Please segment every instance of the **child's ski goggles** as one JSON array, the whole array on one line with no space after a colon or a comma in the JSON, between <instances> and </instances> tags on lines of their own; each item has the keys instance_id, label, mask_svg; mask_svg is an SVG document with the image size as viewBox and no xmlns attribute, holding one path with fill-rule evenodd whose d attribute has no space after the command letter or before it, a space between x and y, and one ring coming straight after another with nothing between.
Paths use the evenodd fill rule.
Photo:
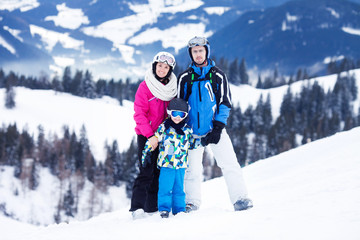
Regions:
<instances>
[{"instance_id":1,"label":"child's ski goggles","mask_svg":"<svg viewBox=\"0 0 360 240\"><path fill-rule=\"evenodd\" d=\"M182 118L182 119L186 117L188 113L186 112L181 111L177 110L168 110L168 114L172 116L173 117L178 117Z\"/></svg>"}]
</instances>

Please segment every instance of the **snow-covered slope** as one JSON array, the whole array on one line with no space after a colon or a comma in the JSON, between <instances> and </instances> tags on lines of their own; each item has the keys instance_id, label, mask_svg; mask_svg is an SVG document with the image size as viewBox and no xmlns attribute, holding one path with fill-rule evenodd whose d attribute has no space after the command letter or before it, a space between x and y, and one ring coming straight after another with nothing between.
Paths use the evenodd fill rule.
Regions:
<instances>
[{"instance_id":1,"label":"snow-covered slope","mask_svg":"<svg viewBox=\"0 0 360 240\"><path fill-rule=\"evenodd\" d=\"M230 240L265 239L271 240L286 239L318 239L335 240L340 239L355 240L360 238L360 163L359 159L360 153L360 128L356 128L347 132L342 132L331 137L316 141L265 160L259 161L243 169L250 195L254 202L254 209L242 212L234 212L228 198L225 183L222 177L203 183L203 204L199 211L187 214L181 214L162 220L157 214L144 219L133 221L127 207L121 210L100 215L87 221L66 223L44 227L37 227L17 222L4 217L0 216L1 239L8 240L18 239L35 240L61 240L65 239L88 240L96 240L104 238L108 240L129 239L146 239L150 240L169 239L202 239L211 240L226 239Z\"/></svg>"},{"instance_id":2,"label":"snow-covered slope","mask_svg":"<svg viewBox=\"0 0 360 240\"><path fill-rule=\"evenodd\" d=\"M104 161L106 152L104 148L106 140L110 146L114 140L117 140L120 150L121 151L127 150L135 134L134 130L135 124L133 117L133 103L128 101L124 101L124 107L120 106L117 100L107 97L93 100L74 96L66 93L61 93L50 90L32 90L21 87L15 88L16 95L15 99L16 107L10 110L5 108L4 104L5 96L5 89L0 89L0 124L5 124L16 123L19 130L26 128L37 137L38 133L38 125L43 125L47 137L49 132L55 133L59 136L63 136L63 126L66 125L78 135L83 124L87 131L87 135L92 152L97 161Z\"/></svg>"},{"instance_id":3,"label":"snow-covered slope","mask_svg":"<svg viewBox=\"0 0 360 240\"><path fill-rule=\"evenodd\" d=\"M0 125L5 126L11 123L16 123L19 130L26 128L36 139L38 132L37 127L41 124L44 128L46 137L55 133L61 137L63 133L62 126L66 125L78 134L83 124L86 128L91 149L98 163L105 160L105 153L104 145L106 140L110 145L116 138L121 151L127 150L134 136L133 103L124 101L124 107L120 106L116 100L107 97L93 100L78 97L68 94L45 90L34 90L18 87L16 91L16 108L9 110L4 107L5 89L0 89ZM56 203L59 198L59 189L64 193L67 189L69 182L63 183L51 176L47 170L40 170L40 185L37 191L25 191L20 180L13 177L13 171L10 167L1 169L0 176L0 209L3 202L6 206L6 212L13 214L15 218L25 222L31 222L43 225L51 224L54 220L53 215ZM234 106L239 103L243 111L251 104L255 106L261 94L265 97L270 93L272 104L272 111L275 119L278 115L282 99L287 90L287 86L264 90L256 89L247 85L245 86L231 86ZM105 207L92 216L109 209L116 212L127 203L128 199L120 198L126 194L124 188L114 188L109 190L109 194L101 195ZM317 80L325 90L332 89L336 81L335 75L298 82L291 85L291 89L294 94L300 92L302 86ZM83 220L88 218L89 214L87 210L87 201L90 197L92 186L89 182L79 195L84 204L80 204L79 213L76 217L77 220ZM349 74L355 74L357 79L357 86L360 86L360 70L354 70ZM360 90L357 99L353 104L355 112L359 109ZM22 201L21 207L18 207Z\"/></svg>"},{"instance_id":4,"label":"snow-covered slope","mask_svg":"<svg viewBox=\"0 0 360 240\"><path fill-rule=\"evenodd\" d=\"M337 78L337 73L332 75L324 76L296 82L290 85L286 85L274 88L268 89L257 89L248 85L231 86L232 99L233 105L240 104L242 111L245 111L248 106L251 105L255 107L261 95L263 95L263 100L266 100L267 95L270 95L272 108L273 118L275 119L279 116L280 112L280 108L283 98L287 91L289 86L293 94L297 94L301 92L302 87L314 84L315 80L323 88L325 92L332 90L336 82ZM356 79L356 83L359 88L360 86L360 69L355 69L357 70L352 70L347 73L345 72L341 73L344 75L347 74L354 75ZM358 110L360 105L360 91L358 91L358 95L357 100L353 103L355 114Z\"/></svg>"}]
</instances>

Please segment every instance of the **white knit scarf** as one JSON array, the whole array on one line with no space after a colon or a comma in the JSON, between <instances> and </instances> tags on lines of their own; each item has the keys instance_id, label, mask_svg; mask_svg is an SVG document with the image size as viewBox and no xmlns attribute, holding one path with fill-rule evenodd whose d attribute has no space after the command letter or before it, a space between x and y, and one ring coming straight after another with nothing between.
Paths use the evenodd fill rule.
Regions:
<instances>
[{"instance_id":1,"label":"white knit scarf","mask_svg":"<svg viewBox=\"0 0 360 240\"><path fill-rule=\"evenodd\" d=\"M146 72L145 77L145 81L149 89L154 96L164 101L169 101L173 99L177 94L177 79L174 73L171 73L171 75L168 83L165 85L158 81L153 74L152 69L150 69Z\"/></svg>"}]
</instances>

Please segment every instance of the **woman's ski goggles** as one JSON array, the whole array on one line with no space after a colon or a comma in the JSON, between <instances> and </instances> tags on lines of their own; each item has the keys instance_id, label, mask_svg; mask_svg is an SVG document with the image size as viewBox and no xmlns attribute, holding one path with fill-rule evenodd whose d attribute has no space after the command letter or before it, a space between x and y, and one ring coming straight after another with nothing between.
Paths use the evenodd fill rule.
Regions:
<instances>
[{"instance_id":1,"label":"woman's ski goggles","mask_svg":"<svg viewBox=\"0 0 360 240\"><path fill-rule=\"evenodd\" d=\"M180 117L181 119L185 118L188 114L189 113L177 110L168 110L168 114L172 116L173 117Z\"/></svg>"},{"instance_id":2,"label":"woman's ski goggles","mask_svg":"<svg viewBox=\"0 0 360 240\"><path fill-rule=\"evenodd\" d=\"M159 62L165 62L172 67L176 66L175 65L175 59L172 57L168 55L160 55L159 57L158 55L156 61Z\"/></svg>"},{"instance_id":3,"label":"woman's ski goggles","mask_svg":"<svg viewBox=\"0 0 360 240\"><path fill-rule=\"evenodd\" d=\"M191 39L190 39L188 43L188 47L191 48L197 46L202 46L209 45L209 44L208 40L204 37L195 37Z\"/></svg>"}]
</instances>

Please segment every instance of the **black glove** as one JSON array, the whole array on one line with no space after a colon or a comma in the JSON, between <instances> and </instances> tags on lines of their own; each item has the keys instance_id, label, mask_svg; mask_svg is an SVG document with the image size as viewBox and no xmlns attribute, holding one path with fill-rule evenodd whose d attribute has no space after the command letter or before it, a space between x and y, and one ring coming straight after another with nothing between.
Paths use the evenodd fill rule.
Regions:
<instances>
[{"instance_id":1,"label":"black glove","mask_svg":"<svg viewBox=\"0 0 360 240\"><path fill-rule=\"evenodd\" d=\"M152 151L149 151L145 156L142 166L144 167L142 168L146 168L146 167L151 165L152 157L151 159L152 153Z\"/></svg>"},{"instance_id":2,"label":"black glove","mask_svg":"<svg viewBox=\"0 0 360 240\"><path fill-rule=\"evenodd\" d=\"M213 128L211 132L210 132L204 137L201 140L202 145L205 146L211 143L216 144L219 142L222 130L225 126L225 124L219 121L215 121L217 120L213 121Z\"/></svg>"}]
</instances>

